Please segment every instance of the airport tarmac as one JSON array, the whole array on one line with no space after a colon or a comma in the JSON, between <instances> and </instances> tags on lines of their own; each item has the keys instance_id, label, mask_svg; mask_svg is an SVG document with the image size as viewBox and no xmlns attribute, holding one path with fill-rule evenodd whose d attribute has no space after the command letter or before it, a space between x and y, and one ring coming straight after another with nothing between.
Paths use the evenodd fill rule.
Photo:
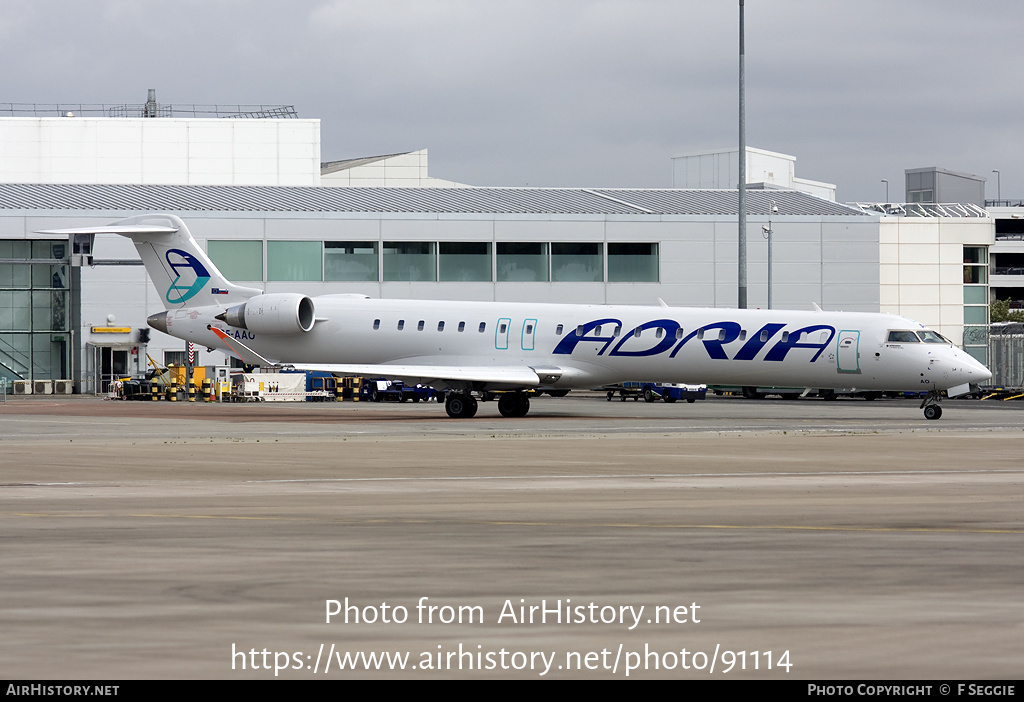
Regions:
<instances>
[{"instance_id":1,"label":"airport tarmac","mask_svg":"<svg viewBox=\"0 0 1024 702\"><path fill-rule=\"evenodd\" d=\"M100 398L10 398L0 406L0 514L5 566L0 575L0 663L8 679L246 678L563 678L1016 679L1024 659L1024 404L999 402L947 401L942 420L926 421L914 401L711 399L693 404L606 402L600 394L573 394L563 399L539 398L524 419L501 419L490 402L471 420L448 420L440 404L329 403L222 405L104 401Z\"/></svg>"}]
</instances>

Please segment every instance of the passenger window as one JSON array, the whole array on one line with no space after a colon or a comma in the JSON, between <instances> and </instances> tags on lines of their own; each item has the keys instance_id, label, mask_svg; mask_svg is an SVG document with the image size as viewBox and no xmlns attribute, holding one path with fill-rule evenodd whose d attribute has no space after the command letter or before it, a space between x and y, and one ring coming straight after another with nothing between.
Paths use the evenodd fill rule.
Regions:
<instances>
[{"instance_id":1,"label":"passenger window","mask_svg":"<svg viewBox=\"0 0 1024 702\"><path fill-rule=\"evenodd\" d=\"M438 322L437 331L439 332L443 332L445 326L445 322L444 321L440 321Z\"/></svg>"},{"instance_id":2,"label":"passenger window","mask_svg":"<svg viewBox=\"0 0 1024 702\"><path fill-rule=\"evenodd\" d=\"M458 332L464 332L465 328L465 323L464 321L460 321L458 327Z\"/></svg>"},{"instance_id":3,"label":"passenger window","mask_svg":"<svg viewBox=\"0 0 1024 702\"><path fill-rule=\"evenodd\" d=\"M528 335L533 333L533 325L529 323L526 327L526 334Z\"/></svg>"},{"instance_id":4,"label":"passenger window","mask_svg":"<svg viewBox=\"0 0 1024 702\"><path fill-rule=\"evenodd\" d=\"M373 325L373 329L375 330L379 330L380 324L380 319L375 319Z\"/></svg>"},{"instance_id":5,"label":"passenger window","mask_svg":"<svg viewBox=\"0 0 1024 702\"><path fill-rule=\"evenodd\" d=\"M783 343L784 343L788 342L790 334L790 332L786 331L785 330L782 334L782 338L781 339Z\"/></svg>"},{"instance_id":6,"label":"passenger window","mask_svg":"<svg viewBox=\"0 0 1024 702\"><path fill-rule=\"evenodd\" d=\"M423 331L425 327L425 324L424 320L420 320L417 327L418 331Z\"/></svg>"},{"instance_id":7,"label":"passenger window","mask_svg":"<svg viewBox=\"0 0 1024 702\"><path fill-rule=\"evenodd\" d=\"M499 333L503 334L506 332L506 328L507 328L505 323L503 323L499 325Z\"/></svg>"},{"instance_id":8,"label":"passenger window","mask_svg":"<svg viewBox=\"0 0 1024 702\"><path fill-rule=\"evenodd\" d=\"M613 330L613 337L619 337L621 332L621 325L616 325Z\"/></svg>"},{"instance_id":9,"label":"passenger window","mask_svg":"<svg viewBox=\"0 0 1024 702\"><path fill-rule=\"evenodd\" d=\"M663 335L664 331L662 327L658 327L656 331L656 338L660 339Z\"/></svg>"},{"instance_id":10,"label":"passenger window","mask_svg":"<svg viewBox=\"0 0 1024 702\"><path fill-rule=\"evenodd\" d=\"M676 334L676 338L677 340L681 340L684 336L684 331L682 327L681 327L677 329Z\"/></svg>"},{"instance_id":11,"label":"passenger window","mask_svg":"<svg viewBox=\"0 0 1024 702\"><path fill-rule=\"evenodd\" d=\"M486 323L482 321L479 325L479 327L478 331L481 333L485 332L486 327Z\"/></svg>"},{"instance_id":12,"label":"passenger window","mask_svg":"<svg viewBox=\"0 0 1024 702\"><path fill-rule=\"evenodd\" d=\"M563 326L562 324L558 324L556 328L556 335L561 336L563 333Z\"/></svg>"},{"instance_id":13,"label":"passenger window","mask_svg":"<svg viewBox=\"0 0 1024 702\"><path fill-rule=\"evenodd\" d=\"M769 335L768 331L762 329L759 339L761 343L767 342L768 341Z\"/></svg>"},{"instance_id":14,"label":"passenger window","mask_svg":"<svg viewBox=\"0 0 1024 702\"><path fill-rule=\"evenodd\" d=\"M404 329L404 320L399 320L397 324L397 329L400 331Z\"/></svg>"},{"instance_id":15,"label":"passenger window","mask_svg":"<svg viewBox=\"0 0 1024 702\"><path fill-rule=\"evenodd\" d=\"M596 336L600 336L601 334L602 329L601 325L597 325L599 326L595 327L594 332Z\"/></svg>"}]
</instances>

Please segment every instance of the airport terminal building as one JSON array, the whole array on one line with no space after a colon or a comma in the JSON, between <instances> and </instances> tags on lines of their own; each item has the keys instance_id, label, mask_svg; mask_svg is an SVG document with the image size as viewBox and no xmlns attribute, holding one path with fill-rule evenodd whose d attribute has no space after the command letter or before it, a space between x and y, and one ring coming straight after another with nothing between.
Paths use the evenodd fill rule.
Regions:
<instances>
[{"instance_id":1,"label":"airport terminal building","mask_svg":"<svg viewBox=\"0 0 1024 702\"><path fill-rule=\"evenodd\" d=\"M232 281L273 292L356 293L389 298L636 304L735 308L737 300L737 193L730 189L475 188L427 176L426 151L323 164L322 180L318 120L0 116L0 150L16 156L0 162L0 376L38 386L41 392L101 392L112 377L145 371L147 354L159 363L184 361L183 342L146 327L146 317L164 308L130 241L116 236L70 237L40 233L46 230L108 223L133 215L164 211L179 215L222 272ZM896 312L929 324L985 361L988 317L988 247L994 243L994 222L983 209L970 207L900 208L844 205L803 191L768 184L748 192L748 301L751 307L766 307L768 245L762 229L773 231L773 307ZM197 349L199 365L224 364L224 354Z\"/></svg>"}]
</instances>

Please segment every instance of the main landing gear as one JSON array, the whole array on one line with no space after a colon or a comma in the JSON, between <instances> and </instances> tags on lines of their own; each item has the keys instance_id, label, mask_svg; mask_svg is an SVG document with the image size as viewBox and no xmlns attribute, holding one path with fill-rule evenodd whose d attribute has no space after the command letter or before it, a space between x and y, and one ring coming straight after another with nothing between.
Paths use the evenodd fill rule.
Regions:
<instances>
[{"instance_id":1,"label":"main landing gear","mask_svg":"<svg viewBox=\"0 0 1024 702\"><path fill-rule=\"evenodd\" d=\"M498 400L498 409L500 414L504 417L518 418L526 416L530 408L530 400L525 394L516 392L502 394Z\"/></svg>"},{"instance_id":2,"label":"main landing gear","mask_svg":"<svg viewBox=\"0 0 1024 702\"><path fill-rule=\"evenodd\" d=\"M926 419L931 420L938 420L942 415L942 409L939 403L940 392L937 390L930 390L921 405Z\"/></svg>"},{"instance_id":3,"label":"main landing gear","mask_svg":"<svg viewBox=\"0 0 1024 702\"><path fill-rule=\"evenodd\" d=\"M454 418L470 418L476 415L478 407L478 402L470 393L459 393L453 392L448 394L445 400L445 408L449 417Z\"/></svg>"},{"instance_id":4,"label":"main landing gear","mask_svg":"<svg viewBox=\"0 0 1024 702\"><path fill-rule=\"evenodd\" d=\"M478 411L478 401L470 392L449 392L444 401L447 414L452 418L472 418ZM498 410L503 417L516 418L526 416L530 408L530 400L526 394L519 392L507 392L498 395Z\"/></svg>"}]
</instances>

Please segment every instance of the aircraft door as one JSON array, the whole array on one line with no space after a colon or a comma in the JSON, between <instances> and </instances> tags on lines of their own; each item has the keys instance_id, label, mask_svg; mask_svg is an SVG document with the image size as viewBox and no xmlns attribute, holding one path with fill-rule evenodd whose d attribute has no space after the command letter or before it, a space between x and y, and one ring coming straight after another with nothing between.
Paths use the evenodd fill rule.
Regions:
<instances>
[{"instance_id":1,"label":"aircraft door","mask_svg":"<svg viewBox=\"0 0 1024 702\"><path fill-rule=\"evenodd\" d=\"M499 350L508 350L509 332L511 324L510 318L500 318L497 323L496 329L495 348Z\"/></svg>"},{"instance_id":2,"label":"aircraft door","mask_svg":"<svg viewBox=\"0 0 1024 702\"><path fill-rule=\"evenodd\" d=\"M536 325L537 321L536 319L528 319L524 321L522 336L522 350L527 351L533 351Z\"/></svg>"},{"instance_id":3,"label":"aircraft door","mask_svg":"<svg viewBox=\"0 0 1024 702\"><path fill-rule=\"evenodd\" d=\"M859 360L859 331L853 330L843 330L838 334L837 349L837 371L844 373L860 373Z\"/></svg>"}]
</instances>

